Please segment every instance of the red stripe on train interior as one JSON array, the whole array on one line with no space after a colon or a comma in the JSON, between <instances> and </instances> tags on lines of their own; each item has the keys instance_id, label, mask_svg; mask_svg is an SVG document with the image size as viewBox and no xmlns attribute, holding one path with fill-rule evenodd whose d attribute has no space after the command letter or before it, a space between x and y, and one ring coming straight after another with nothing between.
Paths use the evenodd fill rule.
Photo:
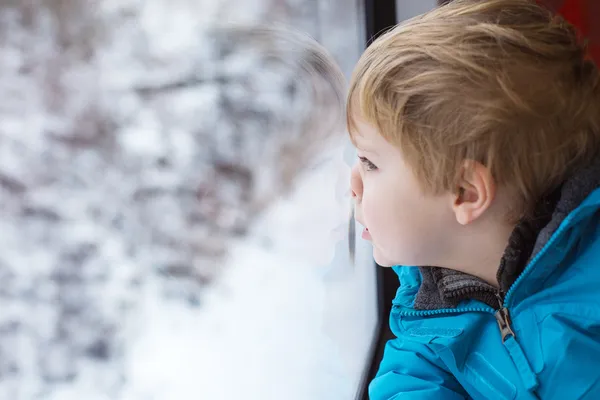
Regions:
<instances>
[{"instance_id":1,"label":"red stripe on train interior","mask_svg":"<svg viewBox=\"0 0 600 400\"><path fill-rule=\"evenodd\" d=\"M600 66L600 0L537 0L560 14L568 21L574 25L580 30L582 37L589 40L589 55Z\"/></svg>"}]
</instances>

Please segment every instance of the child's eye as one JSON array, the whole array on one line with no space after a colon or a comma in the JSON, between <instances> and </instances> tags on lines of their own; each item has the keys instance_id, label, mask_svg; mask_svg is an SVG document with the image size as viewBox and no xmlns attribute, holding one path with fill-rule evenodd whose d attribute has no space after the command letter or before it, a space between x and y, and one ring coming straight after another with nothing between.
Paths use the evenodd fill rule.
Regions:
<instances>
[{"instance_id":1,"label":"child's eye","mask_svg":"<svg viewBox=\"0 0 600 400\"><path fill-rule=\"evenodd\" d=\"M378 169L379 168L370 161L370 160L365 157L358 156L359 159L363 165L365 165L367 169L367 171L373 171Z\"/></svg>"}]
</instances>

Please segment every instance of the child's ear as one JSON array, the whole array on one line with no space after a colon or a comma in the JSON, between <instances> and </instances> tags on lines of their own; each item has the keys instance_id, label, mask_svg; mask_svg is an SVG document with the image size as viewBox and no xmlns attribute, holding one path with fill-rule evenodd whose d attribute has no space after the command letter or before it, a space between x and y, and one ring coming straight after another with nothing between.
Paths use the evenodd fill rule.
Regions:
<instances>
[{"instance_id":1,"label":"child's ear","mask_svg":"<svg viewBox=\"0 0 600 400\"><path fill-rule=\"evenodd\" d=\"M457 189L453 197L453 202L452 206L457 222L465 226L478 218L490 207L495 196L496 189L496 185L489 169L480 163L475 161L465 161L462 166L460 172Z\"/></svg>"}]
</instances>

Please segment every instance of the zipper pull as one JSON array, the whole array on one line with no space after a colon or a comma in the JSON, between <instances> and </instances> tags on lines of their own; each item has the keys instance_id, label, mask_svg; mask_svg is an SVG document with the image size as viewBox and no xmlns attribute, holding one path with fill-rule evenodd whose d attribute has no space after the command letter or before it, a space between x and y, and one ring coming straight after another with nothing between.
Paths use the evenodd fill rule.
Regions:
<instances>
[{"instance_id":1,"label":"zipper pull","mask_svg":"<svg viewBox=\"0 0 600 400\"><path fill-rule=\"evenodd\" d=\"M496 294L499 304L499 308L495 315L496 320L497 320L502 337L503 344L509 336L516 338L515 334L511 327L512 322L510 317L509 310L504 305L504 299L503 292L499 290Z\"/></svg>"},{"instance_id":2,"label":"zipper pull","mask_svg":"<svg viewBox=\"0 0 600 400\"><path fill-rule=\"evenodd\" d=\"M506 307L503 307L497 311L495 315L496 319L498 323L502 338L503 344L509 336L516 338L515 334L511 327L511 320L509 312Z\"/></svg>"}]
</instances>

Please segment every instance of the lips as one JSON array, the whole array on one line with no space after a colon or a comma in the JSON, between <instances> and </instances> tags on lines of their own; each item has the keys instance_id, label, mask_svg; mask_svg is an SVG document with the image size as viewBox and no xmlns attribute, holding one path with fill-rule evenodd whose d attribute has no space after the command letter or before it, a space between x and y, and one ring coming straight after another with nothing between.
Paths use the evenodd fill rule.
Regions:
<instances>
[{"instance_id":1,"label":"lips","mask_svg":"<svg viewBox=\"0 0 600 400\"><path fill-rule=\"evenodd\" d=\"M372 238L369 232L368 228L365 228L362 233L362 238L366 240L372 240Z\"/></svg>"},{"instance_id":2,"label":"lips","mask_svg":"<svg viewBox=\"0 0 600 400\"><path fill-rule=\"evenodd\" d=\"M371 241L372 239L372 238L368 229L368 228L365 227L362 233L361 237L366 240ZM364 227L366 225L361 221L360 217L357 218L355 217L356 222L357 222Z\"/></svg>"}]
</instances>

